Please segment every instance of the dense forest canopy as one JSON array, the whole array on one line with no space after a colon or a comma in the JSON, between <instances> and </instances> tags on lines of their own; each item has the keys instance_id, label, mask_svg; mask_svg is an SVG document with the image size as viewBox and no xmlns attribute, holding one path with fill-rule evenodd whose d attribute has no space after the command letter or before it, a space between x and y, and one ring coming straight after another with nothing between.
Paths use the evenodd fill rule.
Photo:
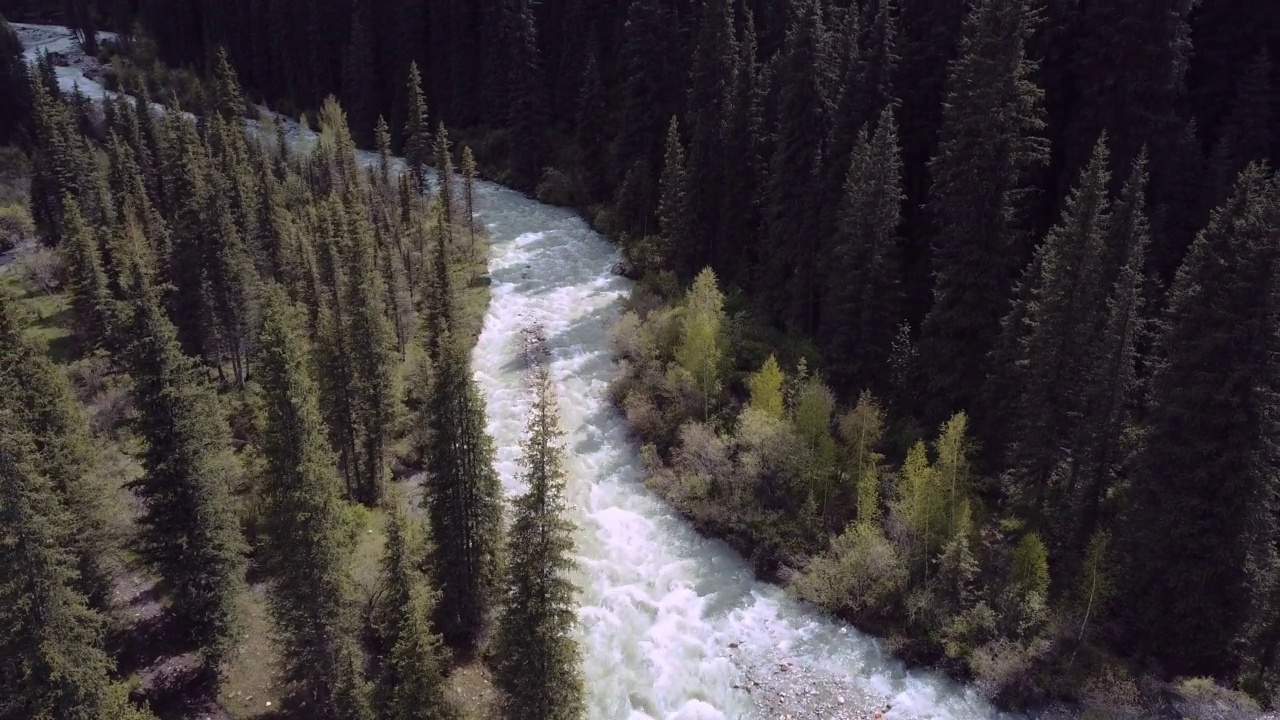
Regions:
<instances>
[{"instance_id":1,"label":"dense forest canopy","mask_svg":"<svg viewBox=\"0 0 1280 720\"><path fill-rule=\"evenodd\" d=\"M146 235L171 257L173 329L150 302L145 279L76 263L82 315L90 319L122 293L140 333L166 342L125 355L141 365L190 372L179 348L243 386L264 312L281 344L292 335L286 311L247 291L253 277L288 279L324 357L327 434L348 497L378 505L393 417L391 359L412 337L397 319L394 260L382 278L369 259L395 230L393 182L353 180L349 142L406 155L415 189L434 163L446 187L453 158L445 126L474 147L473 169L547 200L576 207L621 245L627 266L666 307L632 316L620 398L637 433L660 455L658 479L691 515L718 490L688 494L681 475L752 474L740 516L708 523L752 548L763 567L796 555L812 559L797 586L804 597L853 617L926 636L935 657L964 660L975 673L992 645L1015 644L1050 677L1077 652L1046 650L1052 638L1088 641L1166 676L1209 675L1263 698L1280 662L1280 127L1280 4L1239 0L614 0L121 0L70 0L67 17L81 29L141 25L165 62L212 76L201 133L180 123L139 130L126 114L104 157L137 191L129 216L145 225L158 213L174 232L172 248ZM448 273L404 291L429 328L423 350L436 377L422 407L426 458L467 482L428 504L434 524L465 513L494 518L491 456L462 350L452 343ZM350 247L273 266L270 193L258 223L238 207L256 189L301 183L227 128L247 111L235 75L250 99L318 120L339 146L304 175L318 197L301 199L304 235L352 237ZM64 144L84 141L34 85L35 148L52 161L33 183L35 221L69 247L90 246L79 211L101 219L113 212L92 169ZM496 538L457 543L447 536L432 549L433 573L466 590L432 605L439 630L451 646L473 649L484 619L468 602L518 590L495 576ZM449 267L443 241L404 255L404 269ZM448 203L403 212L425 226L458 226ZM206 286L189 274L201 256L226 276ZM378 338L369 356L346 353L343 335ZM852 566L881 584L831 584ZM798 459L756 445L783 436ZM245 256L243 231L250 228L264 252ZM708 463L706 447L722 447L729 470ZM117 154L131 144L143 174ZM146 159L166 151L179 169ZM529 472L557 476L556 462Z\"/></svg>"}]
</instances>

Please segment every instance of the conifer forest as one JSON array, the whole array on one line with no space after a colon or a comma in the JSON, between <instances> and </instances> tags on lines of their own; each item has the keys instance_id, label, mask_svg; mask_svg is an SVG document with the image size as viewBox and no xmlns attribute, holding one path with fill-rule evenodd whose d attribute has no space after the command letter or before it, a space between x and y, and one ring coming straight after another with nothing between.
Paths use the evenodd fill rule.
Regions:
<instances>
[{"instance_id":1,"label":"conifer forest","mask_svg":"<svg viewBox=\"0 0 1280 720\"><path fill-rule=\"evenodd\" d=\"M1256 718L1280 708L1280 1L1224 0L0 0L0 720L589 720L744 718Z\"/></svg>"}]
</instances>

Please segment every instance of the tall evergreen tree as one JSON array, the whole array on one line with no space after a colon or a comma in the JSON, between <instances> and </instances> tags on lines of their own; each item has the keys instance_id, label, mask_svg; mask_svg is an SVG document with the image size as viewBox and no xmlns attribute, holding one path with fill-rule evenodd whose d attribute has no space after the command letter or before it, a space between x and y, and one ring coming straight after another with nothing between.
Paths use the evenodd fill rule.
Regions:
<instances>
[{"instance_id":1,"label":"tall evergreen tree","mask_svg":"<svg viewBox=\"0 0 1280 720\"><path fill-rule=\"evenodd\" d=\"M681 139L677 120L673 115L668 131L660 188L658 211L659 230L666 249L666 254L681 274L687 276L697 271L698 241L691 219L689 193L690 189L684 150Z\"/></svg>"},{"instance_id":2,"label":"tall evergreen tree","mask_svg":"<svg viewBox=\"0 0 1280 720\"><path fill-rule=\"evenodd\" d=\"M1139 397L1139 349L1147 343L1148 327L1145 304L1146 265L1150 236L1145 207L1147 176L1144 156L1138 156L1113 211L1108 248L1122 262L1107 299L1106 316L1101 334L1090 355L1080 423L1061 485L1050 497L1050 514L1060 522L1053 532L1057 545L1067 544L1062 558L1067 571L1077 566L1103 518L1107 494L1116 484L1126 445L1126 437Z\"/></svg>"},{"instance_id":3,"label":"tall evergreen tree","mask_svg":"<svg viewBox=\"0 0 1280 720\"><path fill-rule=\"evenodd\" d=\"M393 497L387 528L387 538L381 565L383 589L375 609L375 629L382 654L377 683L377 699L384 716L398 720L449 720L457 715L444 696L446 660L441 639L430 624L440 595L418 569L422 542L413 531L419 524L409 519L398 506L401 499Z\"/></svg>"},{"instance_id":4,"label":"tall evergreen tree","mask_svg":"<svg viewBox=\"0 0 1280 720\"><path fill-rule=\"evenodd\" d=\"M779 71L785 79L779 88L777 142L771 165L766 213L768 228L760 254L759 288L789 326L806 332L814 330L818 315L819 272L818 225L820 201L810 189L822 158L822 147L831 127L833 71L827 32L823 23L821 3L816 0L803 0L795 5L793 24L788 31L786 45L781 51Z\"/></svg>"},{"instance_id":5,"label":"tall evergreen tree","mask_svg":"<svg viewBox=\"0 0 1280 720\"><path fill-rule=\"evenodd\" d=\"M30 114L26 65L23 56L23 46L13 29L4 18L0 15L0 143L8 144L15 140Z\"/></svg>"},{"instance_id":6,"label":"tall evergreen tree","mask_svg":"<svg viewBox=\"0 0 1280 720\"><path fill-rule=\"evenodd\" d=\"M494 601L502 527L502 489L493 464L493 444L486 431L485 409L472 375L465 348L447 332L441 339L441 353L429 406L432 431L428 451L429 474L424 502L436 540L430 559L432 571L443 592L435 614L436 626L450 646L465 651L474 650Z\"/></svg>"},{"instance_id":7,"label":"tall evergreen tree","mask_svg":"<svg viewBox=\"0 0 1280 720\"><path fill-rule=\"evenodd\" d=\"M242 543L232 505L228 431L218 399L195 361L181 354L175 330L161 309L155 289L143 286L134 303L131 333L134 345L126 352L127 364L135 382L136 431L146 444L142 457L145 475L132 486L143 503L140 542L143 557L170 589L175 614L211 669L218 667L234 644L236 598L240 589L243 568Z\"/></svg>"},{"instance_id":8,"label":"tall evergreen tree","mask_svg":"<svg viewBox=\"0 0 1280 720\"><path fill-rule=\"evenodd\" d=\"M686 277L702 268L716 263L717 251L728 239L723 236L723 204L727 202L724 155L731 118L735 111L735 75L737 67L737 51L734 33L734 13L729 0L703 0L696 44L693 54L686 116L690 139L688 167L688 211L691 246L678 248L684 260L680 265Z\"/></svg>"},{"instance_id":9,"label":"tall evergreen tree","mask_svg":"<svg viewBox=\"0 0 1280 720\"><path fill-rule=\"evenodd\" d=\"M1243 171L1231 199L1215 211L1207 228L1199 235L1170 292L1161 331L1140 447L1132 460L1133 474L1125 531L1128 537L1124 595L1132 633L1140 648L1177 673L1205 673L1231 666L1232 643L1254 616L1252 590L1265 586L1256 573L1272 567L1276 536L1275 479L1279 471L1275 407L1280 369L1277 365L1277 277L1280 187L1255 163Z\"/></svg>"},{"instance_id":10,"label":"tall evergreen tree","mask_svg":"<svg viewBox=\"0 0 1280 720\"><path fill-rule=\"evenodd\" d=\"M1073 436L1084 407L1088 369L1105 317L1107 290L1116 268L1109 267L1114 252L1106 246L1110 237L1109 158L1104 137L1096 144L1094 154L1064 207L1063 216L1037 251L1024 307L1013 310L1021 317L1021 323L1009 322L1005 331L1016 334L1018 350L1013 367L995 369L1016 375L1018 407L1005 421L1012 422L1014 441L1007 458L1009 490L1022 514L1043 523L1044 504L1051 486L1061 481L1054 477Z\"/></svg>"},{"instance_id":11,"label":"tall evergreen tree","mask_svg":"<svg viewBox=\"0 0 1280 720\"><path fill-rule=\"evenodd\" d=\"M112 588L112 560L118 543L110 529L106 503L107 491L94 477L94 451L84 413L64 373L49 358L46 350L27 336L28 325L17 304L10 296L0 293L0 392L4 397L4 405L21 425L20 429L31 436L36 454L33 458L36 471L48 481L67 512L67 534L59 543L73 555L78 576L72 585L98 609L107 606Z\"/></svg>"},{"instance_id":12,"label":"tall evergreen tree","mask_svg":"<svg viewBox=\"0 0 1280 720\"><path fill-rule=\"evenodd\" d=\"M509 89L511 95L508 124L512 131L512 156L513 182L517 187L532 188L541 176L542 163L546 155L543 136L549 122L550 108L542 55L538 40L533 4L530 0L508 0L510 31L510 78Z\"/></svg>"},{"instance_id":13,"label":"tall evergreen tree","mask_svg":"<svg viewBox=\"0 0 1280 720\"><path fill-rule=\"evenodd\" d=\"M898 292L900 261L898 229L903 198L902 166L892 108L884 109L873 137L865 127L859 134L846 175L844 196L840 209L825 297L825 324L831 347L831 372L836 382L884 393L888 377L888 354L901 314Z\"/></svg>"},{"instance_id":14,"label":"tall evergreen tree","mask_svg":"<svg viewBox=\"0 0 1280 720\"><path fill-rule=\"evenodd\" d=\"M377 251L363 198L354 187L348 193L346 212L349 262L350 266L346 274L345 302L347 314L346 337L359 339L347 347L352 375L353 418L356 424L358 463L355 485L355 498L370 506L379 504L389 476L387 457L391 436L399 409L396 372L395 333L387 315L385 282L378 266Z\"/></svg>"},{"instance_id":15,"label":"tall evergreen tree","mask_svg":"<svg viewBox=\"0 0 1280 720\"><path fill-rule=\"evenodd\" d=\"M745 278L746 270L751 267L758 244L760 221L759 193L766 166L761 157L764 129L761 114L762 93L758 75L754 15L748 11L743 20L734 73L733 110L721 160L724 164L725 198L721 208L721 249L712 260L715 271L729 284L736 283Z\"/></svg>"},{"instance_id":16,"label":"tall evergreen tree","mask_svg":"<svg viewBox=\"0 0 1280 720\"><path fill-rule=\"evenodd\" d=\"M238 123L248 115L249 107L245 99L236 73L232 65L230 56L225 48L219 47L214 58L212 78L212 109L225 120Z\"/></svg>"},{"instance_id":17,"label":"tall evergreen tree","mask_svg":"<svg viewBox=\"0 0 1280 720\"><path fill-rule=\"evenodd\" d=\"M102 648L102 621L75 589L77 574L75 557L63 544L74 523L50 482L39 470L38 451L31 435L23 430L20 418L13 411L7 388L0 388L0 515L5 527L5 539L0 548L0 597L4 609L0 613L5 629L0 641L6 664L6 694L0 708L22 717L91 720L110 717L146 718L126 701L121 702L108 677L114 665Z\"/></svg>"},{"instance_id":18,"label":"tall evergreen tree","mask_svg":"<svg viewBox=\"0 0 1280 720\"><path fill-rule=\"evenodd\" d=\"M461 168L463 179L463 196L461 200L462 215L465 220L468 243L468 261L473 262L477 261L475 201L475 184L478 172L475 158L469 146L463 145Z\"/></svg>"},{"instance_id":19,"label":"tall evergreen tree","mask_svg":"<svg viewBox=\"0 0 1280 720\"><path fill-rule=\"evenodd\" d=\"M922 329L922 356L927 364L936 417L970 406L987 373L987 357L997 337L1006 302L1011 265L1024 251L1019 235L1019 210L1028 188L1028 171L1047 160L1047 148L1038 134L1044 126L1040 109L1042 94L1031 78L1035 65L1027 59L1024 46L1038 15L1022 0L980 0L965 19L959 59L950 64L939 149L929 166L933 181L928 208L934 225L933 247L934 301Z\"/></svg>"},{"instance_id":20,"label":"tall evergreen tree","mask_svg":"<svg viewBox=\"0 0 1280 720\"><path fill-rule=\"evenodd\" d=\"M511 550L503 594L504 606L495 641L498 657L494 682L502 692L501 716L513 720L575 720L584 716L584 687L580 669L581 653L571 632L576 621L575 588L566 576L572 566L573 524L565 516L563 452L555 396L548 372L541 366L534 371L534 403L526 437L523 443L525 494L515 501L514 517L508 543Z\"/></svg>"},{"instance_id":21,"label":"tall evergreen tree","mask_svg":"<svg viewBox=\"0 0 1280 720\"><path fill-rule=\"evenodd\" d=\"M78 336L90 348L106 348L113 321L111 293L102 264L101 247L97 232L87 225L74 198L68 195L63 198L64 224L62 251Z\"/></svg>"},{"instance_id":22,"label":"tall evergreen tree","mask_svg":"<svg viewBox=\"0 0 1280 720\"><path fill-rule=\"evenodd\" d=\"M406 90L406 116L403 132L403 149L405 160L418 193L426 193L426 167L431 157L433 137L430 128L421 76L417 64L413 63L410 67Z\"/></svg>"},{"instance_id":23,"label":"tall evergreen tree","mask_svg":"<svg viewBox=\"0 0 1280 720\"><path fill-rule=\"evenodd\" d=\"M273 581L269 590L269 605L281 643L287 681L325 717L340 718L335 695L343 669L334 651L344 636L352 631L346 605L351 593L346 542L343 538L340 486L319 406L317 385L311 377L309 349L303 335L300 314L278 285L269 291L256 363L258 384L260 448L266 465L262 485L264 504L265 554Z\"/></svg>"},{"instance_id":24,"label":"tall evergreen tree","mask_svg":"<svg viewBox=\"0 0 1280 720\"><path fill-rule=\"evenodd\" d=\"M588 42L588 52L583 70L580 92L576 109L576 141L584 157L581 182L588 202L594 202L602 198L606 174L603 170L608 151L609 123L609 105L607 92L604 85L595 41L592 37Z\"/></svg>"}]
</instances>

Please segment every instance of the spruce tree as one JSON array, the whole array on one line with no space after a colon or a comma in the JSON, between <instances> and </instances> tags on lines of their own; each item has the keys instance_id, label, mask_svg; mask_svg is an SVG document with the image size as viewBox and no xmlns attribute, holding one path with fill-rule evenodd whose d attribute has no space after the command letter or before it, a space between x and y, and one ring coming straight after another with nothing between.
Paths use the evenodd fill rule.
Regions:
<instances>
[{"instance_id":1,"label":"spruce tree","mask_svg":"<svg viewBox=\"0 0 1280 720\"><path fill-rule=\"evenodd\" d=\"M428 477L424 502L436 539L430 558L432 572L443 593L435 614L436 626L450 647L464 651L474 650L495 598L502 525L501 483L493 466L493 440L487 435L484 405L472 374L465 347L446 331L440 339L441 351L429 407L432 431L427 454Z\"/></svg>"},{"instance_id":2,"label":"spruce tree","mask_svg":"<svg viewBox=\"0 0 1280 720\"><path fill-rule=\"evenodd\" d=\"M101 247L97 232L87 225L74 198L67 194L63 199L64 221L62 249L77 334L87 349L107 347L113 320L111 293L102 264Z\"/></svg>"},{"instance_id":3,"label":"spruce tree","mask_svg":"<svg viewBox=\"0 0 1280 720\"><path fill-rule=\"evenodd\" d=\"M902 199L902 168L892 108L884 109L873 137L865 127L859 134L847 173L834 244L830 251L832 267L828 274L824 320L831 347L830 364L833 378L840 384L883 393L887 388L889 350L902 313L898 286L901 261L898 231Z\"/></svg>"},{"instance_id":4,"label":"spruce tree","mask_svg":"<svg viewBox=\"0 0 1280 720\"><path fill-rule=\"evenodd\" d=\"M1097 142L1094 154L1065 204L1062 217L1037 251L1025 307L1013 310L1022 317L1020 323L1009 322L1006 332L1015 333L1018 348L1012 368L996 369L1014 374L1019 401L1011 417L1001 420L1011 425L1006 481L1016 508L1037 523L1059 521L1069 525L1069 516L1044 518L1044 505L1052 487L1062 481L1055 473L1070 451L1070 439L1075 435L1087 392L1088 369L1105 317L1107 289L1115 270L1111 265L1113 253L1107 246L1111 230L1109 157L1104 137Z\"/></svg>"},{"instance_id":5,"label":"spruce tree","mask_svg":"<svg viewBox=\"0 0 1280 720\"><path fill-rule=\"evenodd\" d=\"M0 15L0 143L7 144L14 140L30 115L30 100L28 95L26 63L23 58L23 46L13 29L4 18Z\"/></svg>"},{"instance_id":6,"label":"spruce tree","mask_svg":"<svg viewBox=\"0 0 1280 720\"><path fill-rule=\"evenodd\" d=\"M609 106L607 92L603 82L596 44L592 37L588 42L588 53L583 70L580 93L578 97L575 140L584 157L581 182L587 202L596 202L603 196L606 173L602 171L608 149L609 125Z\"/></svg>"},{"instance_id":7,"label":"spruce tree","mask_svg":"<svg viewBox=\"0 0 1280 720\"><path fill-rule=\"evenodd\" d=\"M139 521L141 556L163 580L171 594L176 617L211 669L216 669L234 645L235 606L243 571L242 543L232 501L228 431L220 403L196 362L181 353L174 327L164 315L154 288L143 286L133 306L131 334L133 345L124 355L135 384L136 432L146 445L142 455L144 475L132 485L144 507Z\"/></svg>"},{"instance_id":8,"label":"spruce tree","mask_svg":"<svg viewBox=\"0 0 1280 720\"><path fill-rule=\"evenodd\" d=\"M437 198L442 226L441 230L446 233L448 242L452 244L453 233L457 206L457 200L454 179L452 155L452 144L449 139L444 123L440 123L434 136L433 151L435 161Z\"/></svg>"},{"instance_id":9,"label":"spruce tree","mask_svg":"<svg viewBox=\"0 0 1280 720\"><path fill-rule=\"evenodd\" d=\"M700 254L697 250L697 239L690 221L689 186L684 149L681 141L677 118L673 116L668 130L662 175L660 182L660 193L658 209L658 223L667 258L674 263L677 270L682 276L689 276L698 270L694 264Z\"/></svg>"},{"instance_id":10,"label":"spruce tree","mask_svg":"<svg viewBox=\"0 0 1280 720\"><path fill-rule=\"evenodd\" d=\"M724 153L735 100L735 76L737 61L733 10L729 0L703 0L696 44L693 54L686 116L690 138L688 168L688 211L691 246L679 248L684 260L680 265L686 277L702 267L716 264L717 251L726 240L721 227L726 185Z\"/></svg>"},{"instance_id":11,"label":"spruce tree","mask_svg":"<svg viewBox=\"0 0 1280 720\"><path fill-rule=\"evenodd\" d=\"M496 656L495 683L501 693L501 716L510 720L575 720L585 715L584 688L580 667L581 652L571 634L576 621L576 589L567 576L573 566L573 523L565 517L567 506L564 498L565 472L556 400L549 375L541 366L534 371L534 403L523 448L525 493L514 502L514 517L508 540L510 553L503 591L503 611L495 639Z\"/></svg>"},{"instance_id":12,"label":"spruce tree","mask_svg":"<svg viewBox=\"0 0 1280 720\"><path fill-rule=\"evenodd\" d=\"M346 605L350 595L347 544L343 537L340 486L320 409L317 386L311 375L309 350L302 331L300 314L278 285L269 290L256 362L259 443L265 464L261 487L263 495L264 554L273 582L269 589L269 605L281 645L285 679L328 717L339 717L334 694L340 670L331 651L351 629Z\"/></svg>"},{"instance_id":13,"label":"spruce tree","mask_svg":"<svg viewBox=\"0 0 1280 720\"><path fill-rule=\"evenodd\" d=\"M73 587L77 579L76 560L63 543L74 522L61 502L51 482L38 469L37 451L32 436L23 430L5 388L0 388L0 518L5 528L5 541L0 546L0 620L5 628L0 644L6 660L6 697L2 707L20 717L95 720L106 718L114 695L108 676L114 665L101 647L102 621Z\"/></svg>"},{"instance_id":14,"label":"spruce tree","mask_svg":"<svg viewBox=\"0 0 1280 720\"><path fill-rule=\"evenodd\" d=\"M396 373L395 334L387 315L385 282L377 264L377 250L363 197L354 187L348 192L347 206L348 263L344 303L347 311L346 337L358 340L347 347L351 372L352 415L356 424L358 465L356 470L355 498L372 507L380 503L390 470L387 460L391 436L399 410L399 398Z\"/></svg>"},{"instance_id":15,"label":"spruce tree","mask_svg":"<svg viewBox=\"0 0 1280 720\"><path fill-rule=\"evenodd\" d=\"M950 64L938 154L929 163L932 180L928 209L934 226L933 247L934 301L922 327L922 356L927 364L935 416L944 416L971 405L988 371L987 356L994 345L1005 309L1011 265L1024 252L1019 237L1020 204L1029 189L1027 173L1047 159L1047 147L1038 134L1044 126L1040 109L1042 94L1031 78L1035 65L1026 58L1024 46L1038 16L1023 0L979 0L965 19L959 58Z\"/></svg>"},{"instance_id":16,"label":"spruce tree","mask_svg":"<svg viewBox=\"0 0 1280 720\"><path fill-rule=\"evenodd\" d=\"M1099 338L1090 353L1081 419L1060 491L1051 497L1053 516L1062 520L1052 536L1060 543L1065 543L1064 570L1071 571L1083 558L1081 553L1093 539L1106 509L1105 500L1119 479L1119 470L1126 447L1126 436L1139 399L1139 349L1149 343L1144 271L1150 239L1145 203L1147 176L1144 156L1139 156L1113 209L1108 247L1122 261L1107 300L1105 321Z\"/></svg>"},{"instance_id":17,"label":"spruce tree","mask_svg":"<svg viewBox=\"0 0 1280 720\"><path fill-rule=\"evenodd\" d=\"M226 121L240 123L248 114L249 107L247 104L237 76L226 49L220 46L215 53L212 77L212 109Z\"/></svg>"},{"instance_id":18,"label":"spruce tree","mask_svg":"<svg viewBox=\"0 0 1280 720\"><path fill-rule=\"evenodd\" d=\"M106 500L109 489L94 478L94 450L84 412L62 370L50 360L46 350L27 336L28 324L15 301L8 294L0 293L0 392L4 397L4 405L32 438L36 454L33 460L36 471L47 479L67 513L67 533L59 544L73 555L78 576L72 585L97 608L107 607L113 584L112 563L117 541L110 529Z\"/></svg>"},{"instance_id":19,"label":"spruce tree","mask_svg":"<svg viewBox=\"0 0 1280 720\"><path fill-rule=\"evenodd\" d=\"M757 249L760 226L759 190L762 185L766 164L760 155L764 130L761 109L762 96L756 59L757 49L753 14L745 13L734 73L733 113L726 134L725 148L720 161L724 163L725 197L722 207L720 250L713 259L713 268L728 286L742 281Z\"/></svg>"},{"instance_id":20,"label":"spruce tree","mask_svg":"<svg viewBox=\"0 0 1280 720\"><path fill-rule=\"evenodd\" d=\"M475 158L469 146L463 145L461 168L463 179L462 213L465 220L468 239L468 260L473 263L477 261L476 249L475 183L478 172Z\"/></svg>"},{"instance_id":21,"label":"spruce tree","mask_svg":"<svg viewBox=\"0 0 1280 720\"><path fill-rule=\"evenodd\" d=\"M1208 673L1230 665L1232 643L1254 617L1254 590L1265 586L1266 579L1255 574L1273 567L1276 532L1274 482L1277 472L1275 401L1278 381L1276 266L1280 228L1279 187L1260 165L1252 164L1242 173L1233 194L1197 238L1172 287L1159 338L1140 446L1132 460L1133 474L1124 526L1127 537L1123 596L1133 638L1140 649L1177 674Z\"/></svg>"},{"instance_id":22,"label":"spruce tree","mask_svg":"<svg viewBox=\"0 0 1280 720\"><path fill-rule=\"evenodd\" d=\"M426 167L431 157L433 137L430 128L425 99L422 86L422 78L415 61L410 67L406 90L406 117L403 131L404 157L416 190L420 193L426 193Z\"/></svg>"},{"instance_id":23,"label":"spruce tree","mask_svg":"<svg viewBox=\"0 0 1280 720\"><path fill-rule=\"evenodd\" d=\"M759 290L788 326L806 332L814 331L818 315L818 295L820 290L819 225L821 195L811 191L816 171L821 167L822 146L830 130L833 107L832 97L833 71L828 34L823 22L821 3L817 0L800 0L794 10L795 19L787 34L786 46L780 51L777 142L771 163L766 214L768 229L760 254Z\"/></svg>"},{"instance_id":24,"label":"spruce tree","mask_svg":"<svg viewBox=\"0 0 1280 720\"><path fill-rule=\"evenodd\" d=\"M543 68L543 60L538 41L537 25L531 0L509 0L509 42L511 79L509 83L510 101L508 125L511 129L513 182L515 186L528 189L534 187L540 176L545 155L543 135L549 122L549 100Z\"/></svg>"}]
</instances>

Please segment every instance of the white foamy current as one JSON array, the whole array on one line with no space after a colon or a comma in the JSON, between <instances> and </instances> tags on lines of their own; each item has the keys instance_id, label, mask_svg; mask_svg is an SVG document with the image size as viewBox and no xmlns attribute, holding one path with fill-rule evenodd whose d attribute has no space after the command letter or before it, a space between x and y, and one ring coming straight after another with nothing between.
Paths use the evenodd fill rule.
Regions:
<instances>
[{"instance_id":1,"label":"white foamy current","mask_svg":"<svg viewBox=\"0 0 1280 720\"><path fill-rule=\"evenodd\" d=\"M908 670L883 652L877 640L793 600L775 586L756 581L746 563L725 544L699 536L684 519L644 487L639 455L607 393L613 369L609 330L620 315L632 283L610 272L618 259L616 249L572 211L541 204L505 187L483 181L477 184L477 216L490 235L491 301L473 357L474 373L488 404L489 428L497 447L497 466L509 496L522 491L518 480L519 444L531 402L522 361L523 332L538 325L543 331L547 367L558 389L568 460L568 497L577 526L577 583L581 587L578 635L583 651L590 720L711 720L723 718L869 718L881 710L886 718L978 719L1003 718L973 691L931 672ZM82 58L65 27L16 25L31 58L44 49ZM106 92L75 64L58 69L60 85L98 99ZM310 141L293 127L290 134L300 144Z\"/></svg>"}]
</instances>

